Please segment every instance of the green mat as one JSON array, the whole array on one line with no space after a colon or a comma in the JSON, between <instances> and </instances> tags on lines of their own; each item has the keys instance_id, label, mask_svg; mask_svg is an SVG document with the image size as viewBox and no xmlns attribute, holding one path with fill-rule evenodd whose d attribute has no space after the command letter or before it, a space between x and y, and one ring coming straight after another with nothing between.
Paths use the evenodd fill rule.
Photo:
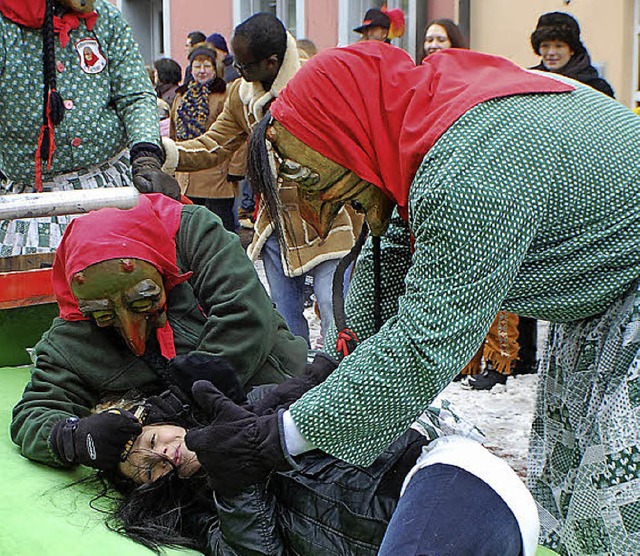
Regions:
<instances>
[{"instance_id":1,"label":"green mat","mask_svg":"<svg viewBox=\"0 0 640 556\"><path fill-rule=\"evenodd\" d=\"M0 521L0 556L151 556L153 552L107 529L101 514L89 507L90 495L76 486L69 488L62 488L81 477L87 470L79 470L72 473L53 469L31 462L19 454L19 449L10 441L9 428L12 407L18 400L29 377L28 367L0 368L0 425L3 432L0 436ZM185 556L201 554L191 550L166 550L164 554Z\"/></svg>"}]
</instances>

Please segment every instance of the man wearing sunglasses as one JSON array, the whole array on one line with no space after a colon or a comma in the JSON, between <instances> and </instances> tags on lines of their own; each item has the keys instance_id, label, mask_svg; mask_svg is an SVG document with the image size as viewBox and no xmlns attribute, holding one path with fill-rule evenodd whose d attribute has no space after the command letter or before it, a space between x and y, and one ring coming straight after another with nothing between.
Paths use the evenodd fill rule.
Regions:
<instances>
[{"instance_id":1,"label":"man wearing sunglasses","mask_svg":"<svg viewBox=\"0 0 640 556\"><path fill-rule=\"evenodd\" d=\"M234 65L242 77L231 84L223 112L204 134L194 139L175 143L168 139L163 143L168 158L163 170L171 174L174 170L189 172L214 167L220 164L245 144L254 126L264 115L273 101L301 66L295 39L289 34L281 21L271 13L257 13L236 27L231 43L235 59ZM283 245L279 243L266 211L258 210L253 239L247 253L254 262L261 254L273 302L293 333L309 341L308 323L303 313L305 279L307 275L313 276L314 291L318 304L323 334L332 322L332 282L334 272L340 259L349 252L357 236L352 219L356 216L342 210L327 239L323 240L303 221L298 208L297 187L283 183L280 190L280 199L288 211L285 226L287 233Z\"/></svg>"}]
</instances>

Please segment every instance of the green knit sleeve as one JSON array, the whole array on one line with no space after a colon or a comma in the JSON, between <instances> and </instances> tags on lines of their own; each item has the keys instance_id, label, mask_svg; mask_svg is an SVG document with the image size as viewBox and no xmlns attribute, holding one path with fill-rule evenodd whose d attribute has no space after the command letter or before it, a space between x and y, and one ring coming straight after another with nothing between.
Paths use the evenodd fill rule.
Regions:
<instances>
[{"instance_id":1,"label":"green knit sleeve","mask_svg":"<svg viewBox=\"0 0 640 556\"><path fill-rule=\"evenodd\" d=\"M124 123L129 147L140 142L146 142L161 145L160 139L159 122L157 114L157 98L145 68L138 44L133 37L131 29L119 11L106 2L101 2L101 11L98 24L108 26L109 41L107 46L108 52L110 81L112 100L121 119Z\"/></svg>"},{"instance_id":2,"label":"green knit sleeve","mask_svg":"<svg viewBox=\"0 0 640 556\"><path fill-rule=\"evenodd\" d=\"M362 343L323 384L308 393L290 408L292 417L303 435L318 448L350 463L369 465L379 453L405 430L462 368L479 347L523 259L536 226L537 208L527 194L519 197L489 181L483 182L470 174L453 182L445 169L438 171L425 162L412 187L411 222L415 240L412 262L403 284L404 292L398 299L397 314L387 320L379 332ZM383 288L393 287L394 282L402 282L403 275L387 276ZM371 304L354 290L362 304Z\"/></svg>"},{"instance_id":3,"label":"green knit sleeve","mask_svg":"<svg viewBox=\"0 0 640 556\"><path fill-rule=\"evenodd\" d=\"M181 268L194 272L190 283L207 320L200 335L197 350L224 357L234 368L238 374L242 385L252 383L264 365L279 365L274 354L284 341L288 344L292 360L298 361L296 367L301 367L306 360L306 344L303 339L294 336L285 328L253 266L243 250L237 235L226 231L218 217L205 208L192 205L184 208L180 229L176 238ZM279 377L272 377L272 382L280 382L286 378L285 374L291 374L291 369L281 369L286 373ZM285 366L285 358L281 357L280 362ZM294 375L301 371L296 368Z\"/></svg>"}]
</instances>

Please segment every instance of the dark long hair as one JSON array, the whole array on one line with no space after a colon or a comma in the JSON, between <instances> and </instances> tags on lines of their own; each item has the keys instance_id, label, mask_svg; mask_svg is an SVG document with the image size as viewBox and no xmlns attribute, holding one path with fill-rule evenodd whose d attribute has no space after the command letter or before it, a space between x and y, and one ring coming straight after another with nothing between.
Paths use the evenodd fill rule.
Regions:
<instances>
[{"instance_id":1,"label":"dark long hair","mask_svg":"<svg viewBox=\"0 0 640 556\"><path fill-rule=\"evenodd\" d=\"M53 23L54 9L54 0L46 0L45 5L45 12L41 33L42 31L43 73L43 126L47 128L49 118L53 126L59 125L63 121L65 110L63 101L57 90L55 51L55 35ZM44 133L40 150L43 160L47 161L51 148L50 139L48 134Z\"/></svg>"},{"instance_id":2,"label":"dark long hair","mask_svg":"<svg viewBox=\"0 0 640 556\"><path fill-rule=\"evenodd\" d=\"M424 28L423 35L423 41L430 26L435 24L443 27L446 31L452 48L456 48L469 49L469 45L459 26L452 20L447 18L438 18L428 22ZM426 55L423 46L423 59Z\"/></svg>"},{"instance_id":3,"label":"dark long hair","mask_svg":"<svg viewBox=\"0 0 640 556\"><path fill-rule=\"evenodd\" d=\"M217 523L217 515L212 492L207 484L205 474L201 473L189 479L179 478L175 470L151 484L137 485L129 479L125 478L116 470L108 471L100 470L93 475L71 484L74 487L79 486L93 496L90 502L91 508L105 515L105 523L110 530L125 536L159 554L162 547L182 547L205 551L209 529Z\"/></svg>"},{"instance_id":4,"label":"dark long hair","mask_svg":"<svg viewBox=\"0 0 640 556\"><path fill-rule=\"evenodd\" d=\"M247 177L254 192L260 195L260 201L271 221L282 252L286 252L285 231L282 223L286 213L278 193L278 184L270 164L270 155L267 146L266 132L273 118L268 111L262 119L254 128L250 137L247 164Z\"/></svg>"}]
</instances>

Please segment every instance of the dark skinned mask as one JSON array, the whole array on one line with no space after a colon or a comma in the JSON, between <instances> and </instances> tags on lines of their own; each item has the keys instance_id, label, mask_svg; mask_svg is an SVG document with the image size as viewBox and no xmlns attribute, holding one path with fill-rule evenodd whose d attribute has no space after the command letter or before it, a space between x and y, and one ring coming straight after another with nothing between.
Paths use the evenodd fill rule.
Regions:
<instances>
[{"instance_id":1,"label":"dark skinned mask","mask_svg":"<svg viewBox=\"0 0 640 556\"><path fill-rule=\"evenodd\" d=\"M111 259L90 266L74 275L71 284L72 291L78 302L79 309L86 317L90 318L100 327L114 327L122 337L129 348L136 356L144 355L147 340L152 332L166 324L166 295L162 277L154 266L147 262L137 259Z\"/></svg>"},{"instance_id":2,"label":"dark skinned mask","mask_svg":"<svg viewBox=\"0 0 640 556\"><path fill-rule=\"evenodd\" d=\"M382 236L387 229L395 203L374 185L362 179L350 170L336 163L309 147L289 132L275 120L265 133L279 159L278 174L286 181L295 183L299 190L299 204L302 217L313 226L320 237L326 238L339 211L345 204L349 204L359 212L363 212L372 234L378 236Z\"/></svg>"},{"instance_id":3,"label":"dark skinned mask","mask_svg":"<svg viewBox=\"0 0 640 556\"><path fill-rule=\"evenodd\" d=\"M95 0L58 0L59 4L73 11L84 13L89 13L94 11Z\"/></svg>"}]
</instances>

